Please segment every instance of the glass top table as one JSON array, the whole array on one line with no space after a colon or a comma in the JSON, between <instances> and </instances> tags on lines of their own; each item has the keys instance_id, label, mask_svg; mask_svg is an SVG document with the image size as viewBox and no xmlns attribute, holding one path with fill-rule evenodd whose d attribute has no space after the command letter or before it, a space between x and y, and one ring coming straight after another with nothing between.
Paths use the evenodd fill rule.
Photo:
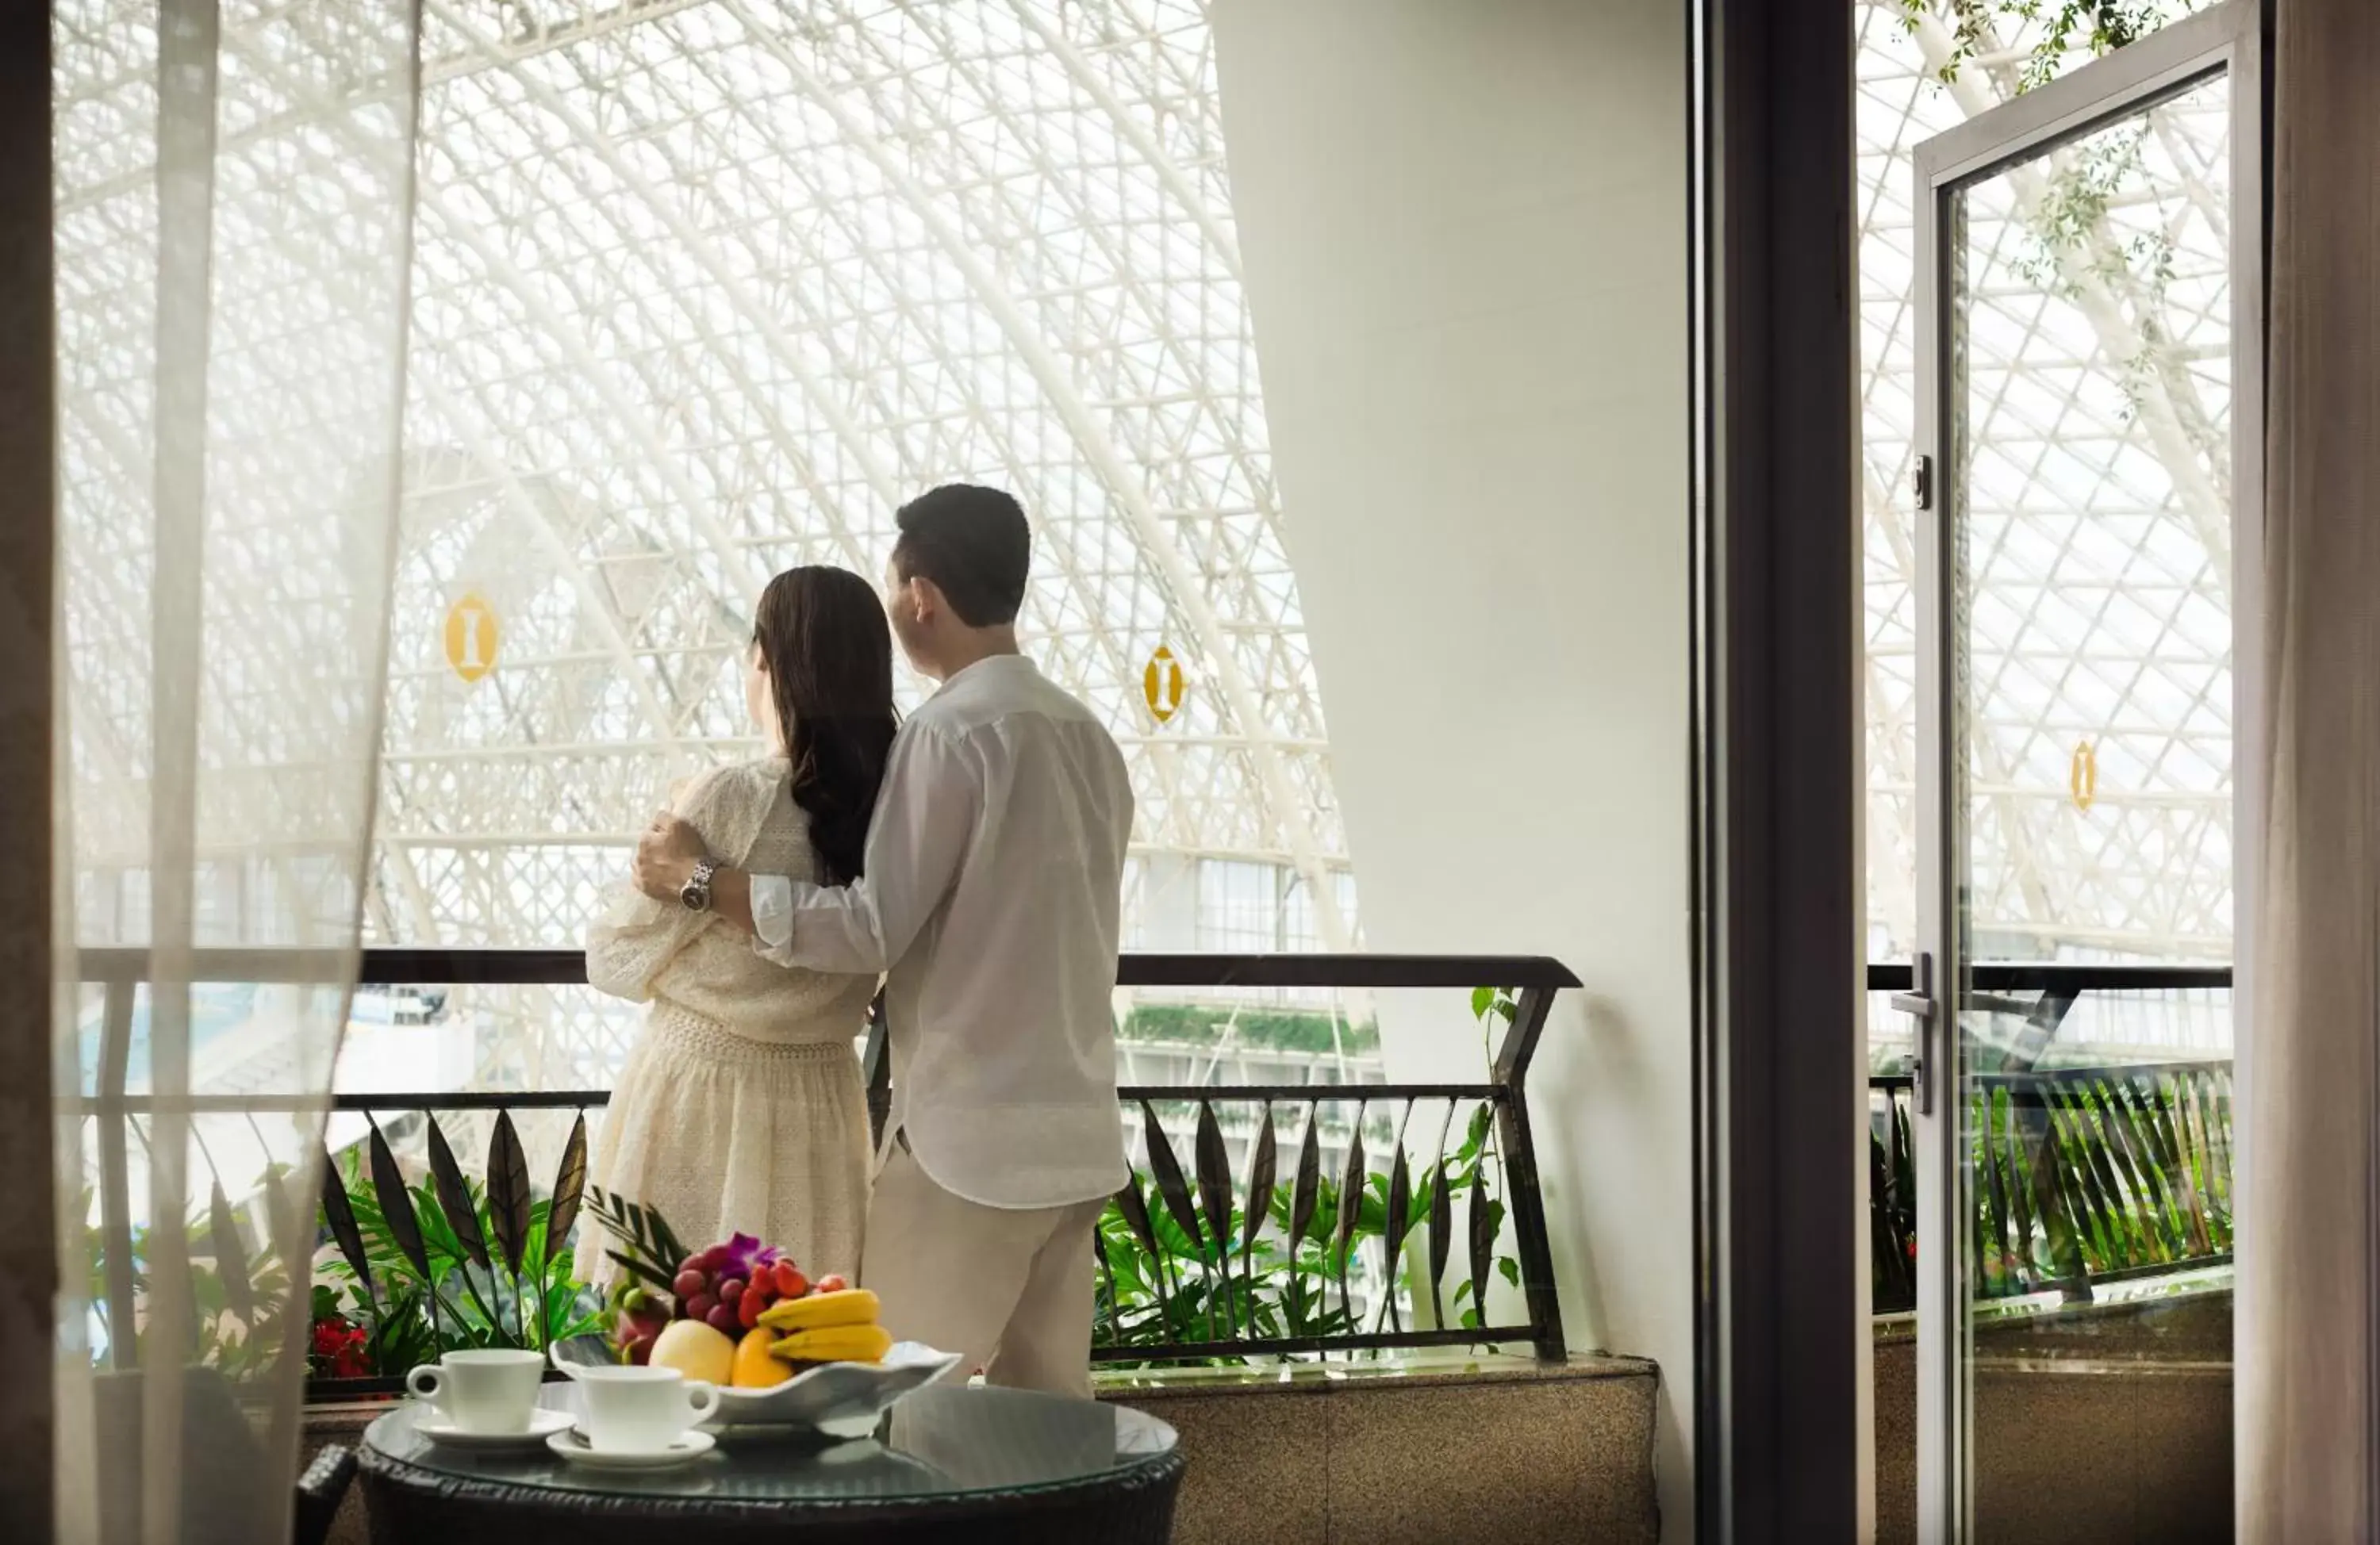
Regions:
<instances>
[{"instance_id":1,"label":"glass top table","mask_svg":"<svg viewBox=\"0 0 2380 1545\"><path fill-rule=\"evenodd\" d=\"M440 1545L501 1540L513 1545L566 1527L576 1545L613 1539L650 1540L658 1524L681 1539L1051 1539L1164 1540L1183 1466L1172 1428L1127 1407L1002 1389L937 1386L914 1393L885 1417L872 1437L840 1443L759 1429L726 1430L711 1452L674 1469L629 1471L586 1468L538 1449L488 1453L436 1444L416 1429L427 1407L408 1403L372 1422L358 1460L375 1541L433 1541ZM542 1404L575 1410L578 1391L569 1384L549 1384Z\"/></svg>"}]
</instances>

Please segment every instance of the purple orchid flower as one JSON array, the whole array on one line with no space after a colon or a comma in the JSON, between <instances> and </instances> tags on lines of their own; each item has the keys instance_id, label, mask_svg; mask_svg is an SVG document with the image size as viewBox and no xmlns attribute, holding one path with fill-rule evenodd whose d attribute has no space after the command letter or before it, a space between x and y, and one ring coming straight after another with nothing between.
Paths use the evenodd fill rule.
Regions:
<instances>
[{"instance_id":1,"label":"purple orchid flower","mask_svg":"<svg viewBox=\"0 0 2380 1545\"><path fill-rule=\"evenodd\" d=\"M736 1276L750 1281L759 1269L772 1264L783 1253L773 1247L763 1247L760 1240L751 1236L737 1232L726 1245L726 1259L720 1271L722 1276Z\"/></svg>"}]
</instances>

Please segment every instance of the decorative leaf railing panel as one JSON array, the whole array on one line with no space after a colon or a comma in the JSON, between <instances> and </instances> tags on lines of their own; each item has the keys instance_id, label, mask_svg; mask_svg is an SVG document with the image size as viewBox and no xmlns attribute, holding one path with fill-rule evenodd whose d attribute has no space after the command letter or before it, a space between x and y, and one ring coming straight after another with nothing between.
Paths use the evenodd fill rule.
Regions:
<instances>
[{"instance_id":1,"label":"decorative leaf railing panel","mask_svg":"<svg viewBox=\"0 0 2380 1545\"><path fill-rule=\"evenodd\" d=\"M1519 1261L1498 1115L1525 1103L1524 1091L1492 1080L1468 1086L1153 1087L1124 1092L1139 1167L1101 1219L1094 1256L1098 1357L1115 1363L1299 1355L1359 1356L1400 1346L1546 1344L1537 1322L1502 1310L1527 1298ZM397 1370L453 1346L549 1344L599 1324L602 1309L575 1280L571 1235L589 1205L585 1115L604 1094L577 1092L341 1098L365 1137L322 1177L314 1306L365 1335L370 1367ZM2223 1063L2001 1070L1981 1076L1964 1117L1977 1164L1976 1247L1996 1266L1986 1294L2091 1293L2094 1284L2220 1265L2231 1250L2231 1070ZM1878 1311L1907 1307L1914 1294L1914 1165L1906 1080L1872 1080L1871 1237ZM217 1177L226 1201L193 1221L190 1255L249 1283L260 1302L285 1277L286 1201L265 1180ZM236 1355L238 1285L210 1269L200 1290L223 1331L201 1349L214 1358ZM1487 1049L1525 1028L1529 996L1488 994L1480 1028ZM552 1187L540 1195L531 1182L558 1153Z\"/></svg>"},{"instance_id":2,"label":"decorative leaf railing panel","mask_svg":"<svg viewBox=\"0 0 2380 1545\"><path fill-rule=\"evenodd\" d=\"M1490 1322L1475 1308L1493 1279L1519 1282L1517 1259L1496 1253L1506 1216L1501 1164L1493 1145L1493 1089L1421 1095L1357 1088L1252 1092L1217 1089L1176 1117L1191 1123L1196 1193L1184 1183L1184 1207L1166 1200L1181 1139L1143 1116L1141 1153L1133 1181L1116 1193L1099 1236L1097 1355L1106 1362L1244 1358L1305 1351L1350 1355L1411 1346L1487 1344L1534 1339L1528 1324ZM1291 1174L1278 1171L1279 1127L1287 1120L1302 1129ZM1456 1206L1468 1199L1470 1262L1455 1261ZM1235 1166L1230 1146L1232 1132L1245 1132L1245 1162ZM1458 1288L1451 1301L1444 1291L1451 1270Z\"/></svg>"},{"instance_id":3,"label":"decorative leaf railing panel","mask_svg":"<svg viewBox=\"0 0 2380 1545\"><path fill-rule=\"evenodd\" d=\"M1532 957L1127 956L1119 961L1119 985L1222 989L1229 997L1316 991L1461 991L1500 975L1523 985L1472 994L1486 1076L1468 1084L1149 1085L1122 1091L1137 1168L1100 1219L1093 1257L1099 1358L1121 1362L1366 1353L1410 1346L1528 1345L1549 1356L1563 1348L1548 1268L1529 1277L1517 1257L1548 1261L1541 1208L1516 1205L1502 1148L1527 1149L1526 1073L1553 995L1580 984L1560 962ZM236 1300L261 1301L310 1248L319 1394L373 1393L414 1363L469 1346L542 1346L600 1328L608 1308L579 1282L575 1259L606 1248L588 1222L650 1230L634 1200L599 1197L589 1184L586 1114L609 1099L600 1089L336 1095L310 1239L299 1201L265 1180L218 1177L221 1200L193 1221L188 1255L222 1268L202 1289L222 1322L240 1320ZM570 951L367 951L365 980L400 985L531 984L575 991L584 960ZM322 965L307 950L201 950L194 981L312 982ZM138 1326L138 1241L91 1249L92 1278L105 1277L104 1311ZM90 981L137 984L149 964L137 951L84 950ZM140 1097L111 1093L128 1138L144 1141ZM276 1110L271 1100L239 1096L238 1113ZM86 1212L113 1217L123 1211L94 1196ZM1284 1075L1315 1077L1293 1060Z\"/></svg>"},{"instance_id":4,"label":"decorative leaf railing panel","mask_svg":"<svg viewBox=\"0 0 2380 1545\"><path fill-rule=\"evenodd\" d=\"M540 1195L531 1184L528 1142L510 1111L496 1110L478 1177L465 1167L436 1111L419 1112L419 1152L409 1166L388 1134L407 1124L372 1122L363 1153L326 1158L320 1225L329 1241L315 1261L317 1346L329 1346L342 1335L360 1338L367 1385L387 1383L412 1364L447 1350L485 1346L545 1347L600 1327L604 1305L577 1277L570 1234L580 1214L586 1185L586 1134L583 1115L574 1118L550 1192Z\"/></svg>"},{"instance_id":5,"label":"decorative leaf railing panel","mask_svg":"<svg viewBox=\"0 0 2380 1545\"><path fill-rule=\"evenodd\" d=\"M1993 1299L2058 1289L2070 1298L2088 1298L2093 1282L2221 1265L2231 1258L2231 1133L2228 1064L2203 1063L2067 1068L1983 1075L1967 1095L1967 1124L1974 1169L1972 1227L1982 1298ZM1876 1312L1905 1310L1913 1305L1914 1177L1908 1135L1910 1090L1906 1077L1873 1078L1870 1178L1872 1297Z\"/></svg>"}]
</instances>

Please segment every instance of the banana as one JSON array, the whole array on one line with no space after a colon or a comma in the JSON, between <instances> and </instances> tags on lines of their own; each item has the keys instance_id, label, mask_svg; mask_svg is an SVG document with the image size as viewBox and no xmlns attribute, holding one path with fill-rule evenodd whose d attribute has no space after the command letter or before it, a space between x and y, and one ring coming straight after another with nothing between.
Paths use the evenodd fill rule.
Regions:
<instances>
[{"instance_id":1,"label":"banana","mask_svg":"<svg viewBox=\"0 0 2380 1545\"><path fill-rule=\"evenodd\" d=\"M892 1345L889 1333L873 1323L842 1325L802 1331L775 1341L769 1349L774 1357L795 1362L875 1362L880 1360Z\"/></svg>"},{"instance_id":2,"label":"banana","mask_svg":"<svg viewBox=\"0 0 2380 1545\"><path fill-rule=\"evenodd\" d=\"M876 1295L866 1289L849 1289L791 1299L782 1299L759 1313L759 1323L788 1334L844 1326L871 1324L879 1318L880 1305Z\"/></svg>"}]
</instances>

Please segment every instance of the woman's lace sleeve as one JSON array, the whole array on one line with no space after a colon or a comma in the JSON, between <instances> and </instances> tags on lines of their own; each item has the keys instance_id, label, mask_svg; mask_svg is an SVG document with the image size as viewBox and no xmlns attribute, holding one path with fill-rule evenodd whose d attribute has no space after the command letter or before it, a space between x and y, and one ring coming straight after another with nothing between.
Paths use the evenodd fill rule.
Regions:
<instances>
[{"instance_id":1,"label":"woman's lace sleeve","mask_svg":"<svg viewBox=\"0 0 2380 1545\"><path fill-rule=\"evenodd\" d=\"M715 914L691 912L676 901L651 900L624 878L608 898L604 916L589 928L586 944L588 983L602 993L638 1002L649 1000L652 984L666 965L704 930L717 922ZM703 773L682 786L671 798L668 808L695 826L713 853L733 863L740 860L759 822L741 806L746 803L736 768L721 768Z\"/></svg>"}]
</instances>

